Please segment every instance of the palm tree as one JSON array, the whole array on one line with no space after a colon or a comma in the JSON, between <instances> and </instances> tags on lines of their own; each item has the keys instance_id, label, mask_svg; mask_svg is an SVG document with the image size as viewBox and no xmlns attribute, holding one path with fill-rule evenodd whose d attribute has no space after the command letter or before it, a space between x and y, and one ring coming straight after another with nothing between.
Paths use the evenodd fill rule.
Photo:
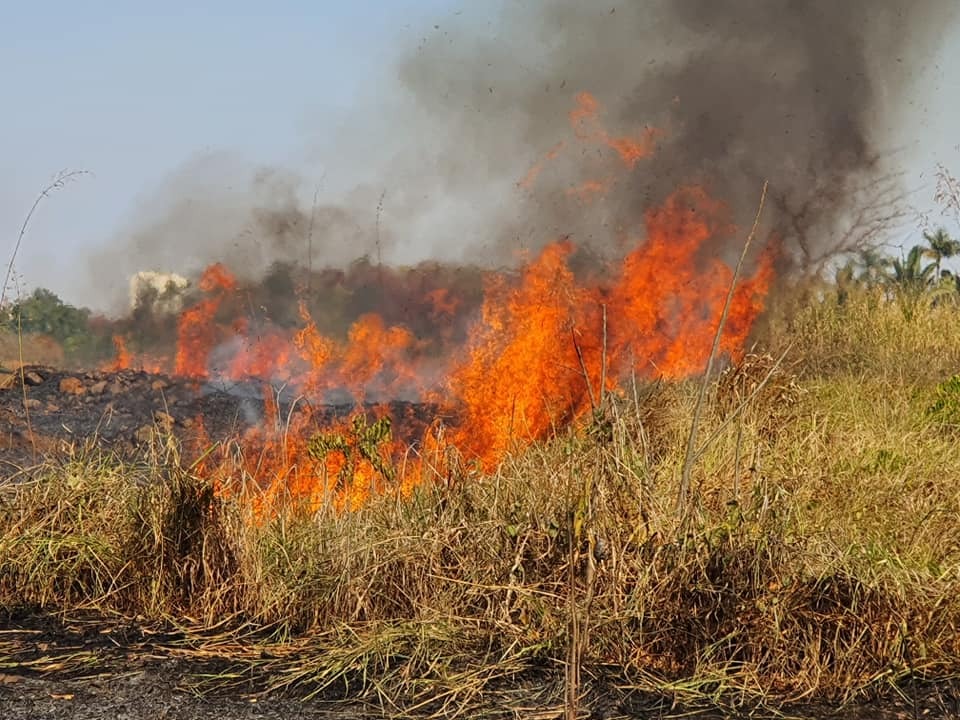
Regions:
<instances>
[{"instance_id":1,"label":"palm tree","mask_svg":"<svg viewBox=\"0 0 960 720\"><path fill-rule=\"evenodd\" d=\"M938 263L933 262L923 267L922 259L927 250L922 245L912 246L905 259L895 258L892 263L892 274L890 279L901 289L912 291L921 291L931 285L932 279Z\"/></svg>"},{"instance_id":2,"label":"palm tree","mask_svg":"<svg viewBox=\"0 0 960 720\"><path fill-rule=\"evenodd\" d=\"M874 287L882 283L887 279L892 259L875 248L868 247L860 250L854 262L860 271L857 279L868 287Z\"/></svg>"},{"instance_id":3,"label":"palm tree","mask_svg":"<svg viewBox=\"0 0 960 720\"><path fill-rule=\"evenodd\" d=\"M933 258L936 271L936 278L942 277L941 268L941 263L943 259L947 259L960 254L960 241L954 239L942 228L941 228L932 233L924 231L923 236L930 247L924 250L924 255Z\"/></svg>"}]
</instances>

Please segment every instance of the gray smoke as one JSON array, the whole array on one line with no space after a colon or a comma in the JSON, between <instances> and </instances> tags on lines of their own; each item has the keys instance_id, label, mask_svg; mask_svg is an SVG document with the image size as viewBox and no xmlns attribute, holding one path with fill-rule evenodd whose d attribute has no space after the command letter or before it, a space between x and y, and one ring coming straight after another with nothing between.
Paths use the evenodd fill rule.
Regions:
<instances>
[{"instance_id":1,"label":"gray smoke","mask_svg":"<svg viewBox=\"0 0 960 720\"><path fill-rule=\"evenodd\" d=\"M308 185L294 172L282 169L253 167L223 153L192 158L170 176L150 198L134 209L131 221L118 240L90 258L89 263L96 286L110 295L109 301L114 313L127 310L124 294L129 276L143 269L181 272L195 279L211 262L222 262L243 279L258 279L276 262L287 262L306 267L343 266L365 254L375 255L377 240L388 243L389 232L376 233L377 196L370 189L358 188L332 202L321 198L312 204Z\"/></svg>"},{"instance_id":2,"label":"gray smoke","mask_svg":"<svg viewBox=\"0 0 960 720\"><path fill-rule=\"evenodd\" d=\"M510 2L495 24L497 34L478 41L467 34L437 37L402 62L401 78L438 126L457 128L448 132L475 161L471 168L516 173L515 157L530 158L532 147L541 153L569 133L567 115L577 91L590 91L606 109L605 122L612 131L627 132L652 125L665 131L655 155L641 162L601 207L587 211L557 191L577 177L557 177L539 199L541 213L515 220L506 242L529 236L532 224L555 233L574 232L580 240L600 241L614 221L635 223L642 211L683 183L701 183L729 204L739 225L750 224L764 179L771 183L767 217L794 246L827 243L853 202L869 202L856 192L890 170L884 163L889 119L960 10L956 0L653 0L601 3L562 0L554 2ZM465 172L460 153L444 166L443 185L455 187Z\"/></svg>"},{"instance_id":3,"label":"gray smoke","mask_svg":"<svg viewBox=\"0 0 960 720\"><path fill-rule=\"evenodd\" d=\"M293 173L243 170L218 157L188 164L137 221L106 265L111 268L195 271L206 262L221 260L243 271L256 272L275 260L308 261L307 236L314 265L341 265L364 254L390 262L414 262L427 258L500 264L514 261L517 248L533 248L564 234L602 254L619 253L623 237L642 235L642 213L682 184L699 183L730 206L737 224L750 224L764 179L771 185L766 221L784 235L789 249L829 244L859 199L856 189L885 174L886 131L911 85L960 11L957 0L648 0L603 4L579 0L507 1L487 24L468 14L446 17L399 60L393 82L370 108L358 108L357 136L331 145L342 164L372 163L367 185L311 208L311 188ZM547 164L532 190L516 184L559 141L572 139L568 113L583 90L602 104L602 121L612 134L632 134L650 126L662 130L655 153L621 175L601 201L586 205L566 192L594 174L603 175L613 163L610 148L576 149ZM106 262L96 258L99 277Z\"/></svg>"}]
</instances>

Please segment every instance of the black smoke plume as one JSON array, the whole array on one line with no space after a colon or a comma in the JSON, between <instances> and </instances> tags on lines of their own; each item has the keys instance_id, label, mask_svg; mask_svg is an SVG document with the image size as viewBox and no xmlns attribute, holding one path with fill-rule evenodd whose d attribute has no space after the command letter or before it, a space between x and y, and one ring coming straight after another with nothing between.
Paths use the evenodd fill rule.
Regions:
<instances>
[{"instance_id":1,"label":"black smoke plume","mask_svg":"<svg viewBox=\"0 0 960 720\"><path fill-rule=\"evenodd\" d=\"M896 199L895 188L885 181L892 169L887 128L896 122L897 109L960 10L953 0L843 0L642 0L602 3L561 0L557 2L508 2L491 36L476 40L463 33L437 37L403 61L400 76L439 125L458 128L451 132L480 167L516 171L510 159L544 151L563 136L574 94L588 90L607 110L607 123L621 130L651 126L664 130L656 153L638 165L598 213L587 213L560 193L520 220L506 242L528 236L532 224L596 241L612 220L631 223L682 183L701 183L730 205L737 223L749 225L765 179L771 183L766 216L801 262L829 250L846 221L868 225L887 216L882 200ZM463 170L462 158L445 166L444 184L455 187ZM876 205L873 215L853 214L857 202ZM577 180L560 176L554 190Z\"/></svg>"}]
</instances>

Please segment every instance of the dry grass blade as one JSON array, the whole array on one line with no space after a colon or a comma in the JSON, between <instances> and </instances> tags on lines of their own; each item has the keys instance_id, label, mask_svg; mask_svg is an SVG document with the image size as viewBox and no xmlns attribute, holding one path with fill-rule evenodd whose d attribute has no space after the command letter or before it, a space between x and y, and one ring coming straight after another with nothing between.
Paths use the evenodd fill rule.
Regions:
<instances>
[{"instance_id":1,"label":"dry grass blade","mask_svg":"<svg viewBox=\"0 0 960 720\"><path fill-rule=\"evenodd\" d=\"M34 215L41 202L56 190L60 189L70 182L83 176L90 174L89 171L82 170L78 171L65 171L58 173L48 185L41 189L24 219L20 229L10 258L8 262L3 283L0 287L0 308L4 307L7 299L7 293L15 262L27 230Z\"/></svg>"},{"instance_id":2,"label":"dry grass blade","mask_svg":"<svg viewBox=\"0 0 960 720\"><path fill-rule=\"evenodd\" d=\"M733 273L728 291L718 324L702 381L701 380L688 436L682 469L678 505L682 516L687 517L690 483L690 476L695 460L695 451L700 420L704 399L715 361L735 290L748 252L759 225L768 189L768 182L764 181L757 212L751 229L745 241L738 261Z\"/></svg>"}]
</instances>

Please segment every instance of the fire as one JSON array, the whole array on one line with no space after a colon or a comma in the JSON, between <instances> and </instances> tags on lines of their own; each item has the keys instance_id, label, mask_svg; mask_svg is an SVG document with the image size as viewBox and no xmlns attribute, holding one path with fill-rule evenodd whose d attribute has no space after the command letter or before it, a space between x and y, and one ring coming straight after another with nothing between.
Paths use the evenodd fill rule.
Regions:
<instances>
[{"instance_id":1,"label":"fire","mask_svg":"<svg viewBox=\"0 0 960 720\"><path fill-rule=\"evenodd\" d=\"M543 159L532 167L525 176L525 177L518 182L518 187L525 189L531 189L544 169L547 162L554 160L558 157L567 144L561 141L548 151Z\"/></svg>"},{"instance_id":2,"label":"fire","mask_svg":"<svg viewBox=\"0 0 960 720\"><path fill-rule=\"evenodd\" d=\"M622 366L631 360L645 364L662 376L675 378L694 374L704 368L732 278L732 269L716 258L699 259L698 254L706 242L720 234L729 234L732 230L724 220L725 210L722 204L710 198L702 188L690 187L675 192L662 207L649 210L646 215L647 240L625 257L620 277L610 295L612 316L619 321L613 323L612 360ZM772 274L772 255L764 255L754 277L739 283L732 314L721 341L721 349L732 355L739 351L762 304L759 299L764 296Z\"/></svg>"},{"instance_id":3,"label":"fire","mask_svg":"<svg viewBox=\"0 0 960 720\"><path fill-rule=\"evenodd\" d=\"M116 352L115 361L106 368L111 371L117 371L130 368L133 362L133 355L128 349L126 341L122 336L115 335L112 339Z\"/></svg>"},{"instance_id":4,"label":"fire","mask_svg":"<svg viewBox=\"0 0 960 720\"><path fill-rule=\"evenodd\" d=\"M566 194L576 198L584 203L592 202L595 197L600 196L609 189L609 183L598 180L588 180L581 184L567 189Z\"/></svg>"},{"instance_id":5,"label":"fire","mask_svg":"<svg viewBox=\"0 0 960 720\"><path fill-rule=\"evenodd\" d=\"M545 437L552 428L564 425L583 411L587 396L587 381L591 373L578 366L577 344L590 343L587 351L591 361L595 360L597 339L587 332L596 328L593 317L598 306L595 292L577 285L565 261L574 248L568 240L550 244L524 271L519 287L513 287L499 279L488 288L483 308L483 319L475 329L468 360L452 373L449 392L457 399L463 425L454 433L454 444L478 458L486 469L491 469L516 441L529 442ZM594 366L592 383L599 380Z\"/></svg>"},{"instance_id":6,"label":"fire","mask_svg":"<svg viewBox=\"0 0 960 720\"><path fill-rule=\"evenodd\" d=\"M126 338L121 335L113 335L112 340L115 350L114 360L101 364L100 369L107 372L115 372L135 369L153 373L162 373L166 369L163 361L156 358L141 356L137 355L129 349Z\"/></svg>"},{"instance_id":7,"label":"fire","mask_svg":"<svg viewBox=\"0 0 960 720\"><path fill-rule=\"evenodd\" d=\"M395 487L408 494L424 475L449 471L451 451L489 472L510 452L547 437L585 415L626 376L682 378L704 370L734 272L710 251L736 233L726 207L700 186L678 188L661 206L646 211L643 228L623 229L632 249L602 277L579 277L570 264L579 249L569 238L550 242L515 274L491 273L487 279L481 310L464 344L448 328L460 309L459 297L444 287L423 293L422 311L437 328L428 341L403 324L389 324L381 314L362 312L342 337L326 336L301 300L299 329L287 330L245 317L234 299L241 284L220 264L207 268L200 280L201 300L180 315L173 373L189 377L259 378L285 384L302 398L298 408L282 417L271 387L264 388L266 415L262 423L238 439L242 469L260 488L253 502L260 512L293 497L314 511L326 506L342 512L361 506L373 495ZM653 151L659 131L648 129L634 135L612 136L599 121L600 105L590 94L579 94L569 119L577 143L610 147L612 162L629 171ZM751 274L738 280L720 346L725 354L738 356L762 307L773 273L773 254L767 251L755 263ZM208 454L202 465L223 493L238 492L225 454L217 463ZM569 192L586 204L603 196L614 180L582 180ZM560 142L519 183L527 189L572 142ZM432 408L436 416L420 419L385 402L404 399ZM321 409L332 403L350 403L355 409L348 418L331 419ZM119 338L117 365L129 366L133 359Z\"/></svg>"},{"instance_id":8,"label":"fire","mask_svg":"<svg viewBox=\"0 0 960 720\"><path fill-rule=\"evenodd\" d=\"M216 344L214 317L227 292L236 290L237 282L233 275L221 264L217 263L204 270L199 283L200 290L212 294L195 306L184 311L178 323L178 340L174 372L178 375L193 377L201 377L206 375L206 363L209 355Z\"/></svg>"},{"instance_id":9,"label":"fire","mask_svg":"<svg viewBox=\"0 0 960 720\"><path fill-rule=\"evenodd\" d=\"M647 128L637 136L628 136L612 137L601 125L599 119L601 107L595 97L589 93L583 92L576 96L576 105L569 115L570 123L577 138L581 141L591 141L603 144L614 150L628 168L633 169L639 161L652 153L657 139L663 134L655 128Z\"/></svg>"},{"instance_id":10,"label":"fire","mask_svg":"<svg viewBox=\"0 0 960 720\"><path fill-rule=\"evenodd\" d=\"M284 381L288 380L294 353L294 349L287 335L275 329L269 329L254 334L245 327L233 326L237 336L245 339L240 343L240 348L230 361L226 375L233 380L240 380L246 378L271 378Z\"/></svg>"}]
</instances>

